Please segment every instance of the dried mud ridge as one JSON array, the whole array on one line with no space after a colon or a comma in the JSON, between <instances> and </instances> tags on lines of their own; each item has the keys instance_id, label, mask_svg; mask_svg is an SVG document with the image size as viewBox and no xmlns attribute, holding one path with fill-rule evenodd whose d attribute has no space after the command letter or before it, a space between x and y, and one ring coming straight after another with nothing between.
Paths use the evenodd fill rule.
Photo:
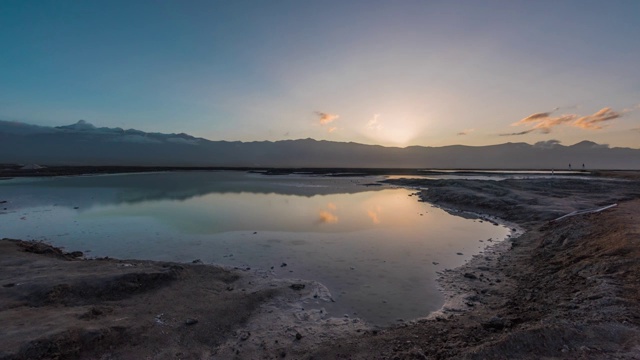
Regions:
<instances>
[{"instance_id":1,"label":"dried mud ridge","mask_svg":"<svg viewBox=\"0 0 640 360\"><path fill-rule=\"evenodd\" d=\"M259 274L207 265L107 259L83 260L80 253L68 253L41 243L30 243L6 239L0 242L0 359L273 359L277 358L324 359L536 359L540 358L615 359L640 359L640 183L632 177L630 181L526 180L496 182L449 180L394 180L395 185L421 187L420 198L447 208L476 212L518 223L528 230L524 235L495 245L463 267L445 272L440 283L451 301L437 314L390 328L374 330L356 319L328 319L321 310L304 304L330 299L328 292L318 283L273 279ZM597 214L574 216L554 223L548 221L575 210L606 205L614 201L620 206Z\"/></svg>"}]
</instances>

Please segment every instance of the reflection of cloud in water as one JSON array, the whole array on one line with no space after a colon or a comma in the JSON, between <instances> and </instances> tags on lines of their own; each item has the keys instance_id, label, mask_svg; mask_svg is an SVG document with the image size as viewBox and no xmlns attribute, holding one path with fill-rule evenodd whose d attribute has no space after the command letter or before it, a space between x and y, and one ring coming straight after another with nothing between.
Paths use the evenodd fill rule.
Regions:
<instances>
[{"instance_id":1,"label":"reflection of cloud in water","mask_svg":"<svg viewBox=\"0 0 640 360\"><path fill-rule=\"evenodd\" d=\"M373 211L369 210L368 209L367 214L371 219L374 225L375 224L379 224L380 222L379 217L378 219L378 214Z\"/></svg>"},{"instance_id":2,"label":"reflection of cloud in water","mask_svg":"<svg viewBox=\"0 0 640 360\"><path fill-rule=\"evenodd\" d=\"M374 210L367 210L367 216L371 219L373 224L379 224L380 222L380 217L382 210L381 206L377 205Z\"/></svg>"},{"instance_id":3,"label":"reflection of cloud in water","mask_svg":"<svg viewBox=\"0 0 640 360\"><path fill-rule=\"evenodd\" d=\"M333 203L332 204L331 202L327 204L327 208L333 211L337 210L337 206Z\"/></svg>"},{"instance_id":4,"label":"reflection of cloud in water","mask_svg":"<svg viewBox=\"0 0 640 360\"><path fill-rule=\"evenodd\" d=\"M338 217L330 212L325 210L321 210L319 216L319 223L337 223L338 221Z\"/></svg>"}]
</instances>

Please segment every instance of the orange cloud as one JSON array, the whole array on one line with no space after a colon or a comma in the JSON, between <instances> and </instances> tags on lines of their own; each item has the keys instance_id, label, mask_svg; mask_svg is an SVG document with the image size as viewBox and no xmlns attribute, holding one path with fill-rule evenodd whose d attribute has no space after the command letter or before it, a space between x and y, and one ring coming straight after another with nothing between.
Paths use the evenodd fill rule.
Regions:
<instances>
[{"instance_id":1,"label":"orange cloud","mask_svg":"<svg viewBox=\"0 0 640 360\"><path fill-rule=\"evenodd\" d=\"M601 129L605 126L607 126L602 123L621 117L623 115L615 111L608 107L605 107L594 114L582 117L576 120L572 125L578 127L585 129L592 129L597 130Z\"/></svg>"},{"instance_id":2,"label":"orange cloud","mask_svg":"<svg viewBox=\"0 0 640 360\"><path fill-rule=\"evenodd\" d=\"M575 114L567 114L556 116L550 115L559 108L557 108L550 112L542 112L532 114L512 124L512 126L532 126L530 129L519 132L500 134L500 136L522 135L534 132L538 132L543 134L547 134L551 133L553 128L561 125L565 125L584 129L595 130L599 130L607 126L606 122L619 118L624 114L632 110L626 109L620 112L616 112L609 107L606 107L591 115L583 116Z\"/></svg>"},{"instance_id":3,"label":"orange cloud","mask_svg":"<svg viewBox=\"0 0 640 360\"><path fill-rule=\"evenodd\" d=\"M330 123L338 119L339 115L316 111L315 113L319 118L320 125L325 125Z\"/></svg>"},{"instance_id":4,"label":"orange cloud","mask_svg":"<svg viewBox=\"0 0 640 360\"><path fill-rule=\"evenodd\" d=\"M328 129L328 132L331 133L335 132L338 128L336 127L332 127Z\"/></svg>"}]
</instances>

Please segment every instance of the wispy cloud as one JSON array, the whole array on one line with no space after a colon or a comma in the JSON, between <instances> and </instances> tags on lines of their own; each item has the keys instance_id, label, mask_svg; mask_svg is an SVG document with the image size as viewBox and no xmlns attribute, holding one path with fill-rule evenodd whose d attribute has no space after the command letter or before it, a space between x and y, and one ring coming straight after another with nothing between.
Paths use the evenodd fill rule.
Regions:
<instances>
[{"instance_id":1,"label":"wispy cloud","mask_svg":"<svg viewBox=\"0 0 640 360\"><path fill-rule=\"evenodd\" d=\"M320 125L326 125L338 119L340 115L335 114L325 113L326 112L315 111L315 114L319 117L319 121Z\"/></svg>"},{"instance_id":2,"label":"wispy cloud","mask_svg":"<svg viewBox=\"0 0 640 360\"><path fill-rule=\"evenodd\" d=\"M581 117L574 122L573 125L584 129L593 129L597 130L601 129L606 126L605 122L621 117L622 113L617 112L608 107L607 107L600 110L592 115Z\"/></svg>"},{"instance_id":3,"label":"wispy cloud","mask_svg":"<svg viewBox=\"0 0 640 360\"><path fill-rule=\"evenodd\" d=\"M330 127L329 129L328 127L328 132L331 133L335 132L338 128L336 127Z\"/></svg>"},{"instance_id":4,"label":"wispy cloud","mask_svg":"<svg viewBox=\"0 0 640 360\"><path fill-rule=\"evenodd\" d=\"M528 126L532 128L518 132L498 134L501 136L515 136L528 134L534 132L545 134L551 133L553 128L561 125L565 125L578 128L592 130L600 130L607 126L609 122L622 116L626 113L632 111L631 109L625 109L621 112L617 112L608 107L606 107L593 114L584 116L576 114L565 114L557 116L551 115L561 108L556 108L549 112L541 112L532 114L512 124L512 126Z\"/></svg>"},{"instance_id":5,"label":"wispy cloud","mask_svg":"<svg viewBox=\"0 0 640 360\"><path fill-rule=\"evenodd\" d=\"M457 133L458 136L464 136L469 134L475 131L475 129L466 129L462 131Z\"/></svg>"},{"instance_id":6,"label":"wispy cloud","mask_svg":"<svg viewBox=\"0 0 640 360\"><path fill-rule=\"evenodd\" d=\"M379 119L380 118L380 114L374 114L372 119L369 120L367 124L367 128L371 130L380 130L382 129L382 125Z\"/></svg>"}]
</instances>

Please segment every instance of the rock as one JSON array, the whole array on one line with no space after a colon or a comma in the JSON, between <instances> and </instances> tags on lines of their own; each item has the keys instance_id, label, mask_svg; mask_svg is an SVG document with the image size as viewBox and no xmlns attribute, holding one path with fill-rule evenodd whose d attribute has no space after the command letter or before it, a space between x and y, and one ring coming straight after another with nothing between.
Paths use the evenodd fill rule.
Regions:
<instances>
[{"instance_id":1,"label":"rock","mask_svg":"<svg viewBox=\"0 0 640 360\"><path fill-rule=\"evenodd\" d=\"M252 334L248 331L241 331L239 334L238 338L242 341L246 341L251 335Z\"/></svg>"},{"instance_id":2,"label":"rock","mask_svg":"<svg viewBox=\"0 0 640 360\"><path fill-rule=\"evenodd\" d=\"M284 262L279 266L282 267L286 267L287 265L288 264Z\"/></svg>"},{"instance_id":3,"label":"rock","mask_svg":"<svg viewBox=\"0 0 640 360\"><path fill-rule=\"evenodd\" d=\"M474 280L477 279L477 276L471 273L467 273L469 272L463 274L465 275L462 275L466 278Z\"/></svg>"},{"instance_id":4,"label":"rock","mask_svg":"<svg viewBox=\"0 0 640 360\"><path fill-rule=\"evenodd\" d=\"M459 252L455 253L458 255L463 255L463 253Z\"/></svg>"},{"instance_id":5,"label":"rock","mask_svg":"<svg viewBox=\"0 0 640 360\"><path fill-rule=\"evenodd\" d=\"M507 326L507 321L499 317L492 317L491 319L487 321L482 323L482 326L487 329L490 329L501 330Z\"/></svg>"},{"instance_id":6,"label":"rock","mask_svg":"<svg viewBox=\"0 0 640 360\"><path fill-rule=\"evenodd\" d=\"M291 283L290 288L294 290L298 290L298 291L303 289L305 288L305 284L292 284Z\"/></svg>"},{"instance_id":7,"label":"rock","mask_svg":"<svg viewBox=\"0 0 640 360\"><path fill-rule=\"evenodd\" d=\"M191 326L189 325L194 325L198 323L198 319L188 318L185 322L186 325Z\"/></svg>"},{"instance_id":8,"label":"rock","mask_svg":"<svg viewBox=\"0 0 640 360\"><path fill-rule=\"evenodd\" d=\"M202 262L202 260L198 259L196 259L192 261L192 264L201 264Z\"/></svg>"},{"instance_id":9,"label":"rock","mask_svg":"<svg viewBox=\"0 0 640 360\"><path fill-rule=\"evenodd\" d=\"M73 252L66 254L73 258L78 258L83 256L83 252L79 251L73 251Z\"/></svg>"},{"instance_id":10,"label":"rock","mask_svg":"<svg viewBox=\"0 0 640 360\"><path fill-rule=\"evenodd\" d=\"M434 265L439 265L439 263L434 261L434 262L431 263Z\"/></svg>"},{"instance_id":11,"label":"rock","mask_svg":"<svg viewBox=\"0 0 640 360\"><path fill-rule=\"evenodd\" d=\"M297 332L295 336L296 340L301 340L303 336L298 332Z\"/></svg>"}]
</instances>

